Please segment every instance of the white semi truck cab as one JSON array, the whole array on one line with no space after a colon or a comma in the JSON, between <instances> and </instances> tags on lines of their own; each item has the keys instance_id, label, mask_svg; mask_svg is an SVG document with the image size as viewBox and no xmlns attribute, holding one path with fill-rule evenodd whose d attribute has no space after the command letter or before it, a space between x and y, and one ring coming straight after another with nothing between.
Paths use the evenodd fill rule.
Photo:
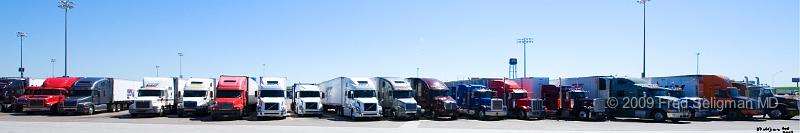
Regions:
<instances>
[{"instance_id":1,"label":"white semi truck cab","mask_svg":"<svg viewBox=\"0 0 800 133\"><path fill-rule=\"evenodd\" d=\"M346 93L344 114L353 118L360 117L382 117L381 110L382 112L382 107L378 104L377 93L377 89L374 83L371 79L367 78L349 78L354 82L350 82L349 87L344 87L346 88L345 95Z\"/></svg>"},{"instance_id":2,"label":"white semi truck cab","mask_svg":"<svg viewBox=\"0 0 800 133\"><path fill-rule=\"evenodd\" d=\"M259 118L264 117L277 117L284 118L288 116L288 112L284 102L286 98L286 78L276 77L262 77L260 80L260 84L259 89L256 93L258 100L257 109L257 113L256 113Z\"/></svg>"},{"instance_id":3,"label":"white semi truck cab","mask_svg":"<svg viewBox=\"0 0 800 133\"><path fill-rule=\"evenodd\" d=\"M131 117L137 117L142 114L155 114L159 116L163 116L164 114L175 110L176 97L175 96L184 86L182 81L177 78L151 77L145 77L143 80L143 86L138 90L137 95L134 99L134 102L130 105L129 110Z\"/></svg>"},{"instance_id":4,"label":"white semi truck cab","mask_svg":"<svg viewBox=\"0 0 800 133\"><path fill-rule=\"evenodd\" d=\"M178 104L178 116L181 117L191 114L208 114L208 110L209 104L213 99L214 89L216 87L216 83L215 79L209 78L191 78L187 80L187 83L182 94L182 102Z\"/></svg>"},{"instance_id":5,"label":"white semi truck cab","mask_svg":"<svg viewBox=\"0 0 800 133\"><path fill-rule=\"evenodd\" d=\"M292 93L293 97L292 102L292 108L295 114L300 116L307 115L322 115L321 94L320 89L317 85L313 84L294 84L292 87Z\"/></svg>"}]
</instances>

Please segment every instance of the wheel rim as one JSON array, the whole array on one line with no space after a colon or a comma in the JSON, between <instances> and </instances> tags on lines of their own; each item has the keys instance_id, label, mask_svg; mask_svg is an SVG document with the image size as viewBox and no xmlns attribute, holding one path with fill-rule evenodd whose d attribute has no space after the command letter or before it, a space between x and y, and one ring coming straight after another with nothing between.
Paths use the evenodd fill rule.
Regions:
<instances>
[{"instance_id":1,"label":"wheel rim","mask_svg":"<svg viewBox=\"0 0 800 133\"><path fill-rule=\"evenodd\" d=\"M781 116L782 114L783 113L779 110L773 110L771 111L770 112L770 117L773 118L777 118Z\"/></svg>"},{"instance_id":2,"label":"wheel rim","mask_svg":"<svg viewBox=\"0 0 800 133\"><path fill-rule=\"evenodd\" d=\"M579 114L579 117L582 119L586 119L588 116L586 112L585 111L581 111Z\"/></svg>"},{"instance_id":3,"label":"wheel rim","mask_svg":"<svg viewBox=\"0 0 800 133\"><path fill-rule=\"evenodd\" d=\"M664 118L663 113L659 112L657 112L655 116L655 119L659 121L660 121L665 119L663 118L663 116Z\"/></svg>"}]
</instances>

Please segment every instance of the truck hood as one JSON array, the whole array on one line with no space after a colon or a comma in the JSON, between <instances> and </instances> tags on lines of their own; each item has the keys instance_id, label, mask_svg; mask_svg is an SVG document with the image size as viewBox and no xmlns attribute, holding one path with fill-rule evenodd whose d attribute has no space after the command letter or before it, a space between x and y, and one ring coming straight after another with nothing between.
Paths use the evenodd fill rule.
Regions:
<instances>
[{"instance_id":1,"label":"truck hood","mask_svg":"<svg viewBox=\"0 0 800 133\"><path fill-rule=\"evenodd\" d=\"M284 98L280 97L263 97L259 98L259 101L263 103L280 103L284 102Z\"/></svg>"},{"instance_id":2,"label":"truck hood","mask_svg":"<svg viewBox=\"0 0 800 133\"><path fill-rule=\"evenodd\" d=\"M448 103L455 103L455 101L452 97L446 96L437 96L439 97L435 97L434 99L439 102Z\"/></svg>"},{"instance_id":3,"label":"truck hood","mask_svg":"<svg viewBox=\"0 0 800 133\"><path fill-rule=\"evenodd\" d=\"M402 99L397 99L397 101L398 101L405 104L417 104L416 100L412 98L400 98Z\"/></svg>"},{"instance_id":4,"label":"truck hood","mask_svg":"<svg viewBox=\"0 0 800 133\"><path fill-rule=\"evenodd\" d=\"M355 98L356 101L363 103L378 103L378 100L375 98Z\"/></svg>"},{"instance_id":5,"label":"truck hood","mask_svg":"<svg viewBox=\"0 0 800 133\"><path fill-rule=\"evenodd\" d=\"M47 99L56 97L60 97L60 95L26 95L19 98L35 99Z\"/></svg>"},{"instance_id":6,"label":"truck hood","mask_svg":"<svg viewBox=\"0 0 800 133\"><path fill-rule=\"evenodd\" d=\"M318 103L322 100L319 98L299 98L299 101L303 103L308 102L314 102Z\"/></svg>"}]
</instances>

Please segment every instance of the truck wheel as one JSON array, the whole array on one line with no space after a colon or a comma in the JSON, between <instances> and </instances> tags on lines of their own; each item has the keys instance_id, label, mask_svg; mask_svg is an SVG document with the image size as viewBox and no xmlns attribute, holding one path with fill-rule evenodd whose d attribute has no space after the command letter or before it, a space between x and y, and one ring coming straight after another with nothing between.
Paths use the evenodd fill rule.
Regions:
<instances>
[{"instance_id":1,"label":"truck wheel","mask_svg":"<svg viewBox=\"0 0 800 133\"><path fill-rule=\"evenodd\" d=\"M588 120L589 118L589 112L585 110L581 110L580 112L579 110L578 116L580 120Z\"/></svg>"},{"instance_id":2,"label":"truck wheel","mask_svg":"<svg viewBox=\"0 0 800 133\"><path fill-rule=\"evenodd\" d=\"M0 112L9 112L8 109L5 104L0 103Z\"/></svg>"},{"instance_id":3,"label":"truck wheel","mask_svg":"<svg viewBox=\"0 0 800 133\"><path fill-rule=\"evenodd\" d=\"M726 111L725 116L724 114L722 118L728 120L734 120L738 119L738 115L736 111L731 110L727 110L729 111Z\"/></svg>"},{"instance_id":4,"label":"truck wheel","mask_svg":"<svg viewBox=\"0 0 800 133\"><path fill-rule=\"evenodd\" d=\"M518 109L517 115L518 119L523 120L527 120L528 118L527 113L525 113L524 109L520 109L519 111Z\"/></svg>"},{"instance_id":5,"label":"truck wheel","mask_svg":"<svg viewBox=\"0 0 800 133\"><path fill-rule=\"evenodd\" d=\"M87 109L87 115L93 115L95 112L94 106L93 105L91 106Z\"/></svg>"},{"instance_id":6,"label":"truck wheel","mask_svg":"<svg viewBox=\"0 0 800 133\"><path fill-rule=\"evenodd\" d=\"M478 119L481 120L485 120L486 118L485 114L483 110L481 110L477 112L478 114Z\"/></svg>"},{"instance_id":7,"label":"truck wheel","mask_svg":"<svg viewBox=\"0 0 800 133\"><path fill-rule=\"evenodd\" d=\"M666 114L662 111L657 111L653 113L653 117L652 115L654 121L659 122L664 122L667 118Z\"/></svg>"},{"instance_id":8,"label":"truck wheel","mask_svg":"<svg viewBox=\"0 0 800 133\"><path fill-rule=\"evenodd\" d=\"M128 115L132 118L138 118L138 114L130 114Z\"/></svg>"},{"instance_id":9,"label":"truck wheel","mask_svg":"<svg viewBox=\"0 0 800 133\"><path fill-rule=\"evenodd\" d=\"M52 106L51 105L50 114L53 115L58 115L59 111L58 113L58 107L57 109L58 105L57 104Z\"/></svg>"},{"instance_id":10,"label":"truck wheel","mask_svg":"<svg viewBox=\"0 0 800 133\"><path fill-rule=\"evenodd\" d=\"M184 117L185 115L185 113L184 112L179 110L177 113L178 117Z\"/></svg>"},{"instance_id":11,"label":"truck wheel","mask_svg":"<svg viewBox=\"0 0 800 133\"><path fill-rule=\"evenodd\" d=\"M782 118L784 113L783 112L782 110L777 109L773 109L769 111L767 115L771 118L774 119Z\"/></svg>"}]
</instances>

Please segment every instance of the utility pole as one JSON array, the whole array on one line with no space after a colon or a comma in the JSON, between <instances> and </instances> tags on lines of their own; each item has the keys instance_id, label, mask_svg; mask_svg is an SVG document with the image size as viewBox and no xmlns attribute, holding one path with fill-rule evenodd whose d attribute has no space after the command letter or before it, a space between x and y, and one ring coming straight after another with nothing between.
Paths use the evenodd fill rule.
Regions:
<instances>
[{"instance_id":1,"label":"utility pole","mask_svg":"<svg viewBox=\"0 0 800 133\"><path fill-rule=\"evenodd\" d=\"M262 77L266 77L266 64L262 64Z\"/></svg>"},{"instance_id":2,"label":"utility pole","mask_svg":"<svg viewBox=\"0 0 800 133\"><path fill-rule=\"evenodd\" d=\"M696 74L699 75L699 60L700 52L697 52L696 55Z\"/></svg>"},{"instance_id":3,"label":"utility pole","mask_svg":"<svg viewBox=\"0 0 800 133\"><path fill-rule=\"evenodd\" d=\"M183 78L182 71L182 58L184 55L184 54L180 52L178 53L179 59L179 78L183 79L181 78Z\"/></svg>"},{"instance_id":4,"label":"utility pole","mask_svg":"<svg viewBox=\"0 0 800 133\"><path fill-rule=\"evenodd\" d=\"M639 0L637 2L643 5L643 66L641 76L642 78L646 77L646 39L646 3L650 1L651 0Z\"/></svg>"},{"instance_id":5,"label":"utility pole","mask_svg":"<svg viewBox=\"0 0 800 133\"><path fill-rule=\"evenodd\" d=\"M24 76L24 70L25 72L23 65L23 39L27 37L27 33L23 32L17 32L16 35L20 40L20 68L19 66L18 70L20 73L20 78L23 78Z\"/></svg>"},{"instance_id":6,"label":"utility pole","mask_svg":"<svg viewBox=\"0 0 800 133\"><path fill-rule=\"evenodd\" d=\"M158 65L155 66L156 70L156 77L159 77L159 70L160 66Z\"/></svg>"},{"instance_id":7,"label":"utility pole","mask_svg":"<svg viewBox=\"0 0 800 133\"><path fill-rule=\"evenodd\" d=\"M54 64L56 60L57 59L50 59L51 65L51 77L55 77L54 72L54 66L55 68Z\"/></svg>"},{"instance_id":8,"label":"utility pole","mask_svg":"<svg viewBox=\"0 0 800 133\"><path fill-rule=\"evenodd\" d=\"M526 57L527 59L526 52L527 44L533 44L533 38L521 38L516 40L518 44L523 44L523 77L522 77L523 79L527 77L526 75L527 73L527 62ZM524 86L524 82L523 82L519 85Z\"/></svg>"},{"instance_id":9,"label":"utility pole","mask_svg":"<svg viewBox=\"0 0 800 133\"><path fill-rule=\"evenodd\" d=\"M68 31L67 27L68 25L67 21L68 15L68 11L73 8L74 8L74 3L68 0L62 0L60 1L59 2L59 6L57 7L64 9L64 43L65 47L64 52L64 77L68 77L68 73L67 64L68 63L67 56L67 43Z\"/></svg>"}]
</instances>

